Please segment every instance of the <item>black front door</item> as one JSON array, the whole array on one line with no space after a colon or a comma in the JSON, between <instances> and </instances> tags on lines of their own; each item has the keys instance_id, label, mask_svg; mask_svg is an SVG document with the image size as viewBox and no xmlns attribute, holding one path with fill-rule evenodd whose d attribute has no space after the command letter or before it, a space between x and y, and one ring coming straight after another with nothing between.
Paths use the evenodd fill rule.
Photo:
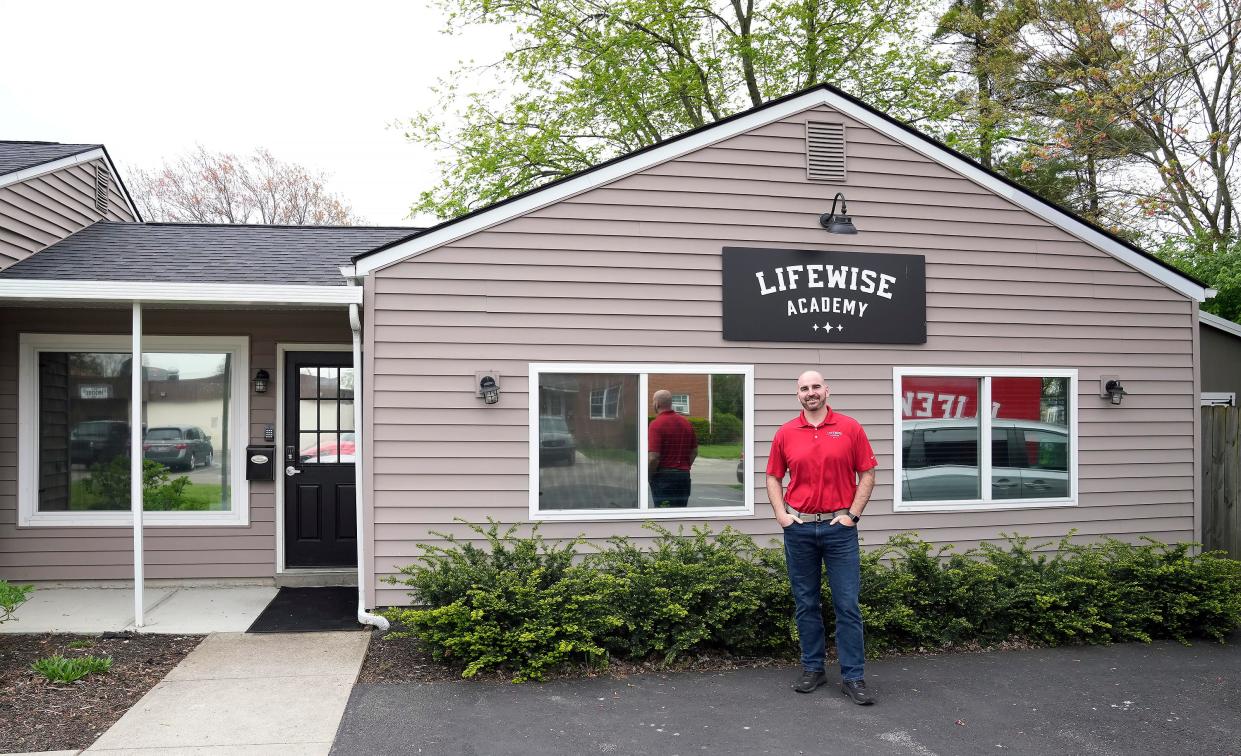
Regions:
<instances>
[{"instance_id":1,"label":"black front door","mask_svg":"<svg viewBox=\"0 0 1241 756\"><path fill-rule=\"evenodd\" d=\"M288 352L286 356L284 383L284 453L283 457L285 561L287 567L357 566L356 509L354 463L356 452L354 410L354 373L351 354L346 352Z\"/></svg>"}]
</instances>

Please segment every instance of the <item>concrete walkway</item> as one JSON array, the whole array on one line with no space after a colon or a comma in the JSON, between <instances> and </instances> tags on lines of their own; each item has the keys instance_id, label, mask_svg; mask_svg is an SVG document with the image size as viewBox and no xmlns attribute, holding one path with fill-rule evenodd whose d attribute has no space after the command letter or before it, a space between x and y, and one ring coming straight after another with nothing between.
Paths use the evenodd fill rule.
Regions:
<instances>
[{"instance_id":1,"label":"concrete walkway","mask_svg":"<svg viewBox=\"0 0 1241 756\"><path fill-rule=\"evenodd\" d=\"M265 634L213 633L84 753L103 754L239 756L243 754L298 755L328 754L371 636L364 632Z\"/></svg>"},{"instance_id":2,"label":"concrete walkway","mask_svg":"<svg viewBox=\"0 0 1241 756\"><path fill-rule=\"evenodd\" d=\"M144 593L144 626L141 632L169 634L205 634L215 632L244 632L278 592L275 587L260 585L184 586L146 586ZM40 587L14 613L16 620L0 624L0 633L93 633L134 630L134 589L118 587Z\"/></svg>"}]
</instances>

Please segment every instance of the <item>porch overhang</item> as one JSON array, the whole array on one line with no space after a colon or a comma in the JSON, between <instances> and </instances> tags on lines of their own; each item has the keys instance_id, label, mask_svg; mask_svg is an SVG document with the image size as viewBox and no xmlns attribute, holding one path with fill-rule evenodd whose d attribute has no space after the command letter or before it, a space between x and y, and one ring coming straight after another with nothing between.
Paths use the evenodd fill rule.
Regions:
<instances>
[{"instance_id":1,"label":"porch overhang","mask_svg":"<svg viewBox=\"0 0 1241 756\"><path fill-rule=\"evenodd\" d=\"M363 303L363 288L354 286L321 285L204 283L200 282L101 281L0 278L0 302L47 302L53 300L89 303L136 302L155 304L211 304L313 306L344 306Z\"/></svg>"}]
</instances>

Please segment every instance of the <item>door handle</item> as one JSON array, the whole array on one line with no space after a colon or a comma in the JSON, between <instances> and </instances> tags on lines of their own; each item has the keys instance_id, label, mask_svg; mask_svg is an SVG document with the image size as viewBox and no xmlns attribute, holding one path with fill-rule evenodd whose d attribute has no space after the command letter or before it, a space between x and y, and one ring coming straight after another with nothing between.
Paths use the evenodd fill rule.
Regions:
<instances>
[{"instance_id":1,"label":"door handle","mask_svg":"<svg viewBox=\"0 0 1241 756\"><path fill-rule=\"evenodd\" d=\"M285 471L286 477L292 477L296 475L301 474L303 471L292 465L287 465Z\"/></svg>"}]
</instances>

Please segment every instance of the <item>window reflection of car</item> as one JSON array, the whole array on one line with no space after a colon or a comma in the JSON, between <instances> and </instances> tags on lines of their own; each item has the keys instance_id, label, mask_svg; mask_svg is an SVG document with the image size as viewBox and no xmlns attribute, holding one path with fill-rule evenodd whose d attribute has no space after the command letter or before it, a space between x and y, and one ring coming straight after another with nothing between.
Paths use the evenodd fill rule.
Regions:
<instances>
[{"instance_id":1,"label":"window reflection of car","mask_svg":"<svg viewBox=\"0 0 1241 756\"><path fill-rule=\"evenodd\" d=\"M209 466L213 463L214 452L210 437L197 426L161 426L147 429L143 444L144 457L149 460L161 463L172 469L192 470L200 466Z\"/></svg>"},{"instance_id":2,"label":"window reflection of car","mask_svg":"<svg viewBox=\"0 0 1241 756\"><path fill-rule=\"evenodd\" d=\"M102 461L107 461L119 456L127 456L129 449L129 424L124 421L100 420L79 422L70 432L70 464L93 465Z\"/></svg>"},{"instance_id":3,"label":"window reflection of car","mask_svg":"<svg viewBox=\"0 0 1241 756\"><path fill-rule=\"evenodd\" d=\"M344 463L353 463L355 459L356 442L354 433L341 433L339 442L335 441L335 436L329 441L325 435L323 443L304 447L299 453L299 459L301 463L319 464Z\"/></svg>"},{"instance_id":4,"label":"window reflection of car","mask_svg":"<svg viewBox=\"0 0 1241 756\"><path fill-rule=\"evenodd\" d=\"M902 488L903 500L910 501L974 500L982 497L979 490L978 425L976 420L937 420L905 420L902 437L903 473ZM1066 426L1026 420L994 419L992 423L992 460L991 499L1034 499L1065 498L1069 496L1068 465L1068 435Z\"/></svg>"},{"instance_id":5,"label":"window reflection of car","mask_svg":"<svg viewBox=\"0 0 1241 756\"><path fill-rule=\"evenodd\" d=\"M562 463L566 465L574 465L576 458L576 450L574 437L569 430L565 418L560 416L540 416L539 421L540 454L539 461L540 466L548 466L553 464Z\"/></svg>"}]
</instances>

